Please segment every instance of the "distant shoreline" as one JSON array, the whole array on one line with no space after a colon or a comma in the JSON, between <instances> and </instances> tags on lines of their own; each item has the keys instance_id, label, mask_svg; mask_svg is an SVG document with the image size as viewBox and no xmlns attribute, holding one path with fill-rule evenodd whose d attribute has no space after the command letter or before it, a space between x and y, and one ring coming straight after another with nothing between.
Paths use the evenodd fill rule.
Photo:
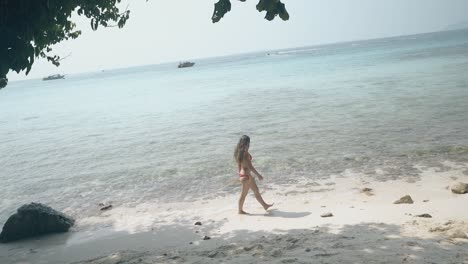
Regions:
<instances>
[{"instance_id":1,"label":"distant shoreline","mask_svg":"<svg viewBox=\"0 0 468 264\"><path fill-rule=\"evenodd\" d=\"M431 34L443 33L453 31L463 31L468 30L468 28L464 28L460 29L445 29L437 31L424 32L420 33L405 35L394 35L383 37L379 37L367 39L360 39L338 42L331 42L302 46L269 50L258 50L242 53L238 53L223 55L206 57L196 58L198 57L191 58L189 57L184 59L197 62L217 59L251 55L272 53L286 51L301 49L320 48L320 47L356 43L368 41L376 41L388 39L392 39ZM92 74L99 73L103 71L108 72L121 71L131 69L142 69L156 66L169 65L173 65L177 66L179 60L174 61L164 61L159 63L139 65L131 65L127 67L97 69L92 71L71 72L65 74L72 77L77 75ZM37 80L43 78L43 76L27 77L18 79L9 75L9 83L14 83Z\"/></svg>"}]
</instances>

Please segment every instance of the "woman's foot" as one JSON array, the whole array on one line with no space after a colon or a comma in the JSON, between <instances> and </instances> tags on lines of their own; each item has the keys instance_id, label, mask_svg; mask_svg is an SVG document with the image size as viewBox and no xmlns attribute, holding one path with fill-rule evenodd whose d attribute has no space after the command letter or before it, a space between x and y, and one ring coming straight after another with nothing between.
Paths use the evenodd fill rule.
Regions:
<instances>
[{"instance_id":1,"label":"woman's foot","mask_svg":"<svg viewBox=\"0 0 468 264\"><path fill-rule=\"evenodd\" d=\"M264 210L267 210L275 204L273 203L271 204L266 204L266 207L265 205Z\"/></svg>"},{"instance_id":2,"label":"woman's foot","mask_svg":"<svg viewBox=\"0 0 468 264\"><path fill-rule=\"evenodd\" d=\"M242 210L241 210L237 212L239 213L237 214L243 214L247 215L248 213Z\"/></svg>"}]
</instances>

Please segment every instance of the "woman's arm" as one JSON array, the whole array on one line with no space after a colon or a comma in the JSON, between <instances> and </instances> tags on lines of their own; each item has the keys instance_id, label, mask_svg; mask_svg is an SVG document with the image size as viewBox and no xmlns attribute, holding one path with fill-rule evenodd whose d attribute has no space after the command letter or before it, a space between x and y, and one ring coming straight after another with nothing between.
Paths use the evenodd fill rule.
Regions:
<instances>
[{"instance_id":1,"label":"woman's arm","mask_svg":"<svg viewBox=\"0 0 468 264\"><path fill-rule=\"evenodd\" d=\"M250 159L250 157L247 157L246 159L248 163L249 168L252 172L258 176L259 180L263 180L263 176L256 170L252 163Z\"/></svg>"}]
</instances>

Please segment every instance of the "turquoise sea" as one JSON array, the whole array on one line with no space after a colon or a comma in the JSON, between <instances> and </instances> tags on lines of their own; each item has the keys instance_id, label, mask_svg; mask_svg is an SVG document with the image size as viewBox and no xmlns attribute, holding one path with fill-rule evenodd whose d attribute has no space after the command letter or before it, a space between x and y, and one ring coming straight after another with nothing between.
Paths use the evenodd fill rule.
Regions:
<instances>
[{"instance_id":1,"label":"turquoise sea","mask_svg":"<svg viewBox=\"0 0 468 264\"><path fill-rule=\"evenodd\" d=\"M351 171L372 176L382 181L399 178L418 180L421 166L444 168L441 162L446 161L468 164L468 30L443 32L238 55L200 60L191 68L180 69L173 63L66 76L63 80L50 81L32 80L12 82L0 92L0 225L22 204L33 201L46 203L57 209L66 211L79 218L95 213L97 204L103 202L129 206L148 201L159 202L187 201L213 198L240 190L232 154L237 140L243 134L251 135L251 151L256 167L266 178L262 188L274 185L293 184L301 180L317 180Z\"/></svg>"}]
</instances>

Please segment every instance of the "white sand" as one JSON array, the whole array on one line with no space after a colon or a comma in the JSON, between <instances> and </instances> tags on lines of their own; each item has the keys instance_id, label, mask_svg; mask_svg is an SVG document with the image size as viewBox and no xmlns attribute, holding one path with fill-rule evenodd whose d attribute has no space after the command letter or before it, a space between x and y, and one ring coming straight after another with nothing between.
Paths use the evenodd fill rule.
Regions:
<instances>
[{"instance_id":1,"label":"white sand","mask_svg":"<svg viewBox=\"0 0 468 264\"><path fill-rule=\"evenodd\" d=\"M381 182L372 181L373 175L361 175L350 173L321 182L286 186L277 186L264 192L266 202L275 202L273 209L266 214L251 195L247 198L245 210L252 215L237 215L237 196L229 196L195 203L151 204L142 204L135 208L117 207L107 212L77 221L77 231L10 244L0 245L0 263L242 263L270 262L277 263L468 263L468 194L454 194L445 187L457 181L468 182L467 166L447 164L452 170L438 172L433 169L425 169L420 178L413 183L401 180ZM407 194L411 195L414 204L393 204L394 201ZM364 187L372 188L373 196L360 191ZM433 218L421 218L414 215L429 213ZM334 217L322 218L321 213L331 212ZM203 226L193 226L196 221L202 222ZM210 240L202 240L204 235L211 236Z\"/></svg>"}]
</instances>

